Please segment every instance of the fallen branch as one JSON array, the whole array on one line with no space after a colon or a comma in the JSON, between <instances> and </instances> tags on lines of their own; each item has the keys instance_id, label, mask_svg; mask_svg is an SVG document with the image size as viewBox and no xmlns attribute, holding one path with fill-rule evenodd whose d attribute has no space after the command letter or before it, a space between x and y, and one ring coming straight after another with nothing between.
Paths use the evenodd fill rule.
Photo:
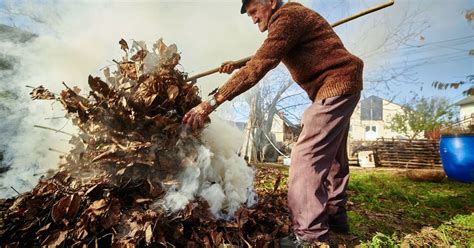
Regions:
<instances>
[{"instance_id":1,"label":"fallen branch","mask_svg":"<svg viewBox=\"0 0 474 248\"><path fill-rule=\"evenodd\" d=\"M38 125L34 125L34 127L43 129L53 131L59 133L60 133L71 136L71 137L75 137L76 136L70 133L65 132L60 130L48 127Z\"/></svg>"}]
</instances>

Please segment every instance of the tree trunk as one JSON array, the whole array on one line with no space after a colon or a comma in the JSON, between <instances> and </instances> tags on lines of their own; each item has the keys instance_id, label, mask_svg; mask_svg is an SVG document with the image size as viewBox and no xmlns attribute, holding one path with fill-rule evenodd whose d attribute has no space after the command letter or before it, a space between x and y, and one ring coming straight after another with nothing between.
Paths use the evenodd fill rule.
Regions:
<instances>
[{"instance_id":1,"label":"tree trunk","mask_svg":"<svg viewBox=\"0 0 474 248\"><path fill-rule=\"evenodd\" d=\"M241 154L248 159L249 162L261 162L265 145L269 144L267 137L272 137L271 132L274 116L278 113L277 105L283 93L292 85L292 81L290 80L281 85L278 91L272 99L271 103L265 107L265 97L269 97L260 90L251 98L249 119L246 130L246 135L247 139L245 145Z\"/></svg>"}]
</instances>

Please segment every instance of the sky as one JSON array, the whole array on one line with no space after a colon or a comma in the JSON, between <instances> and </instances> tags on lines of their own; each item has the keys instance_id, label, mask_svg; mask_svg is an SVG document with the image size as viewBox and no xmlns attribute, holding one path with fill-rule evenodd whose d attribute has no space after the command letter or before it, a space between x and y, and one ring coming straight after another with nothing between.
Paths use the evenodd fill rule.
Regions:
<instances>
[{"instance_id":1,"label":"sky","mask_svg":"<svg viewBox=\"0 0 474 248\"><path fill-rule=\"evenodd\" d=\"M98 46L113 46L119 37L149 40L162 36L168 42L176 43L182 54L182 68L192 74L217 67L224 61L239 59L253 54L265 37L257 29L246 16L239 13L240 0L211 0L201 1L179 0L123 0L119 1L105 0L64 1L42 0L34 1L14 0L0 0L0 23L11 25L36 33L57 36L61 39L68 39L60 36L76 36L88 45L87 39L102 39ZM465 17L465 10L474 9L474 2L467 0L396 0L395 5L335 28L349 51L364 59L365 63L365 78L363 98L374 94L402 104L410 100L415 94L421 96L446 96L453 104L463 98L462 90L436 90L431 85L434 81L451 82L463 80L469 75L474 74L474 56L468 54L474 47L474 23L468 23ZM339 19L384 2L383 0L309 0L300 2L318 12L331 23ZM228 75L214 75L203 79L199 82L204 94L224 83ZM24 16L12 14L12 10L7 11L7 6L14 6L13 10L27 12L31 15L47 21L43 24L39 24L30 18ZM111 59L105 51L102 57L90 62L96 62L95 68L99 68L110 63ZM65 19L72 29L82 29L79 35L58 24ZM403 75L380 83L380 78L390 78L394 75ZM109 28L115 23L123 28ZM102 21L100 16L104 12ZM88 27L81 27L82 23Z\"/></svg>"},{"instance_id":2,"label":"sky","mask_svg":"<svg viewBox=\"0 0 474 248\"><path fill-rule=\"evenodd\" d=\"M401 79L407 83L400 83L395 80L386 85L380 84L376 89L363 92L365 96L382 93L393 98L400 103L404 103L411 95L416 94L424 96L447 96L453 103L463 98L460 90L439 91L430 86L434 81L453 82L466 79L467 75L474 74L474 56L469 56L469 51L474 48L474 23L469 24L465 17L465 10L474 9L474 2L465 0L452 0L448 1L438 0L397 0L393 6L379 12L336 28L336 30L346 43L352 43L351 38L354 38L354 30L361 26L373 25L375 32L368 33L368 35L377 36L382 34L386 31L378 29L378 25L388 30L396 30L399 17L410 21L404 23L405 31L420 29L419 35L416 35L404 41L400 47L377 50L366 53L371 49L366 49L358 54L368 60L379 58L378 63L368 63L374 68L382 64L388 68L393 68L400 73L407 69L410 79ZM383 1L335 1L340 3L351 2L349 11L335 11L339 8L329 1L311 1L311 7L317 10L319 6L330 22L354 12L354 9L362 9L372 6ZM352 46L356 53L358 44Z\"/></svg>"}]
</instances>

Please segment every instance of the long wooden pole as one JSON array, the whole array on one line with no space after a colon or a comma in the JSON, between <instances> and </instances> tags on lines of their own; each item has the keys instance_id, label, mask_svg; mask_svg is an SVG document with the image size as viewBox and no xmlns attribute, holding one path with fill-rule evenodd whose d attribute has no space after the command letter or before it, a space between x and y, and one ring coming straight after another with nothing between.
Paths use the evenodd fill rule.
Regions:
<instances>
[{"instance_id":1,"label":"long wooden pole","mask_svg":"<svg viewBox=\"0 0 474 248\"><path fill-rule=\"evenodd\" d=\"M363 11L335 22L336 23L330 24L333 28L338 26L342 24L358 18L363 16L374 12L390 6L394 4L395 0L394 0L387 1L389 2L374 7ZM193 82L190 84L195 84L197 79L219 72L220 67L219 67L200 73L190 77L185 80L185 82ZM233 62L237 67L242 66L246 64L252 57L253 56L250 56Z\"/></svg>"}]
</instances>

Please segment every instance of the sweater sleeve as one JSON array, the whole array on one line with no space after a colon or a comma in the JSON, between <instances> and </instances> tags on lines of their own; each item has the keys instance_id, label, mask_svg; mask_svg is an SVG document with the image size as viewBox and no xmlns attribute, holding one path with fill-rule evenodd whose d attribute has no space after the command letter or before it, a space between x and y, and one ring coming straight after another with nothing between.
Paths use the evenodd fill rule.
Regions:
<instances>
[{"instance_id":1,"label":"sweater sleeve","mask_svg":"<svg viewBox=\"0 0 474 248\"><path fill-rule=\"evenodd\" d=\"M293 11L284 9L280 9L271 18L268 30L268 35L262 45L257 51L250 61L230 78L218 91L214 97L224 100L231 100L235 97L246 91L258 83L265 75L269 71L277 66L283 58L296 44L305 30L301 27L303 22L299 20L299 15Z\"/></svg>"}]
</instances>

